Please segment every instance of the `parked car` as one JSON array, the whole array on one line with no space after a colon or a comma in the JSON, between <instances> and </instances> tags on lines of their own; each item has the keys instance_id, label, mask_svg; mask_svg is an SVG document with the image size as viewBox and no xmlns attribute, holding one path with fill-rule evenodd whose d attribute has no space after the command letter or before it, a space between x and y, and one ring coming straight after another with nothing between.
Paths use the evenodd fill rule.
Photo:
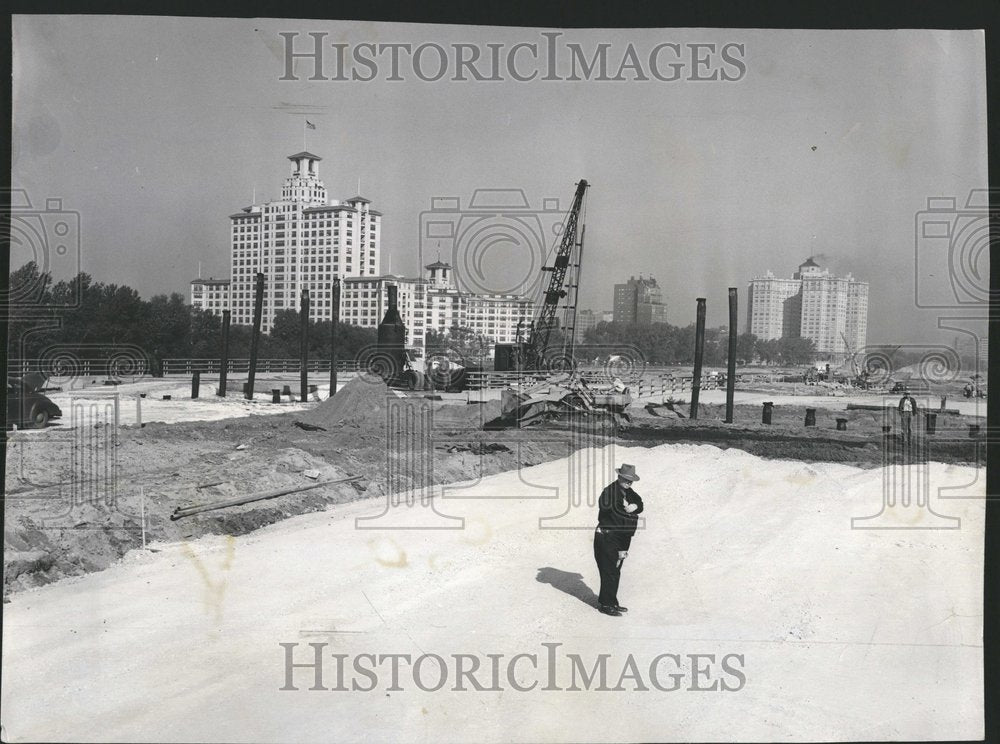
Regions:
<instances>
[{"instance_id":1,"label":"parked car","mask_svg":"<svg viewBox=\"0 0 1000 744\"><path fill-rule=\"evenodd\" d=\"M36 428L43 428L53 419L61 417L62 413L60 408L41 392L37 380L26 378L10 378L7 383L7 427L18 426L30 426Z\"/></svg>"}]
</instances>

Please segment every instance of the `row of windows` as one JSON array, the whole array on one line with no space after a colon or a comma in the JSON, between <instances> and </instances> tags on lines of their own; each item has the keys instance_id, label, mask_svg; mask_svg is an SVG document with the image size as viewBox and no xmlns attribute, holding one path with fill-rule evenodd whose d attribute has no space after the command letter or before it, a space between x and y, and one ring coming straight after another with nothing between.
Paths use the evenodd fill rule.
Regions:
<instances>
[{"instance_id":1,"label":"row of windows","mask_svg":"<svg viewBox=\"0 0 1000 744\"><path fill-rule=\"evenodd\" d=\"M341 227L341 221L338 217L330 220L329 216L319 216L307 213L302 218L306 224L304 228ZM257 232L262 223L259 217L253 218L235 218L232 222L232 229L234 234L238 233ZM366 224L363 219L359 220L359 227L363 229L367 228L374 233L378 228L377 221L373 218ZM273 223L283 223L287 221L285 214L278 214L273 217ZM344 225L349 228L353 228L354 222L353 217L349 216L344 219ZM283 224L277 227L284 227Z\"/></svg>"}]
</instances>

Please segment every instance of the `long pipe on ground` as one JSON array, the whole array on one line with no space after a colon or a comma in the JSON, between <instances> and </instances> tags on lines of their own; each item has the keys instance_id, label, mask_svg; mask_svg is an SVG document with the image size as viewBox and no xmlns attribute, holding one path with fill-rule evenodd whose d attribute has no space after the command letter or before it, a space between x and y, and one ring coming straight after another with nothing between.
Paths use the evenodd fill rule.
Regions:
<instances>
[{"instance_id":1,"label":"long pipe on ground","mask_svg":"<svg viewBox=\"0 0 1000 744\"><path fill-rule=\"evenodd\" d=\"M345 478L317 482L295 487L238 497L185 508L177 507L169 518L175 520L198 513L282 496L314 489L319 487L359 480L363 477L358 475Z\"/></svg>"},{"instance_id":2,"label":"long pipe on ground","mask_svg":"<svg viewBox=\"0 0 1000 744\"><path fill-rule=\"evenodd\" d=\"M737 327L738 301L737 288L730 287L728 291L729 307L729 336L727 378L726 407L726 414L725 423L733 423L734 407L735 379L737 346Z\"/></svg>"},{"instance_id":3,"label":"long pipe on ground","mask_svg":"<svg viewBox=\"0 0 1000 744\"><path fill-rule=\"evenodd\" d=\"M696 332L695 343L695 354L690 411L689 418L693 420L697 419L702 370L705 335L706 303L706 298L697 298Z\"/></svg>"},{"instance_id":4,"label":"long pipe on ground","mask_svg":"<svg viewBox=\"0 0 1000 744\"><path fill-rule=\"evenodd\" d=\"M337 336L337 329L339 321L340 291L341 287L339 278L335 278L332 291L332 317L330 343L330 382L329 397L331 397L336 393L337 383L337 363L336 358Z\"/></svg>"},{"instance_id":5,"label":"long pipe on ground","mask_svg":"<svg viewBox=\"0 0 1000 744\"><path fill-rule=\"evenodd\" d=\"M225 397L227 392L228 356L229 358L229 338L231 319L231 310L223 310L221 338L220 375L218 394L221 397Z\"/></svg>"},{"instance_id":6,"label":"long pipe on ground","mask_svg":"<svg viewBox=\"0 0 1000 744\"><path fill-rule=\"evenodd\" d=\"M306 288L301 291L300 310L300 402L305 402L308 398L308 338L310 301L309 290Z\"/></svg>"},{"instance_id":7,"label":"long pipe on ground","mask_svg":"<svg viewBox=\"0 0 1000 744\"><path fill-rule=\"evenodd\" d=\"M254 392L255 374L256 370L259 338L261 329L264 286L264 274L259 271L256 275L255 294L255 301L252 333L246 399L252 400Z\"/></svg>"}]
</instances>

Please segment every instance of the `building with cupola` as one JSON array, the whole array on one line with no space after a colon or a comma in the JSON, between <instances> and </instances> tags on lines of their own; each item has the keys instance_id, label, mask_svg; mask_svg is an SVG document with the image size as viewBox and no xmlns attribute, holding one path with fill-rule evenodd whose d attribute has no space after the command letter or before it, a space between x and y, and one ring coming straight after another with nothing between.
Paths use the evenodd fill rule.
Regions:
<instances>
[{"instance_id":1,"label":"building with cupola","mask_svg":"<svg viewBox=\"0 0 1000 744\"><path fill-rule=\"evenodd\" d=\"M386 311L389 285L397 286L398 308L407 330L407 345L419 354L424 350L428 329L444 335L454 327L468 328L492 342L511 343L526 332L534 313L534 303L520 296L509 294L474 294L458 288L451 264L438 260L424 267L421 276L414 278L381 272L382 213L372 208L371 201L359 195L343 200L330 200L319 174L320 156L305 151L289 156L290 172L281 189L281 199L252 204L230 215L231 276L229 280L199 279L191 281L191 304L218 315L229 308L233 324L251 325L253 321L256 273L264 273L262 331L269 334L277 311L299 309L301 291L310 290L310 319L320 321L333 319L333 281L341 279L340 322L376 328Z\"/></svg>"},{"instance_id":2,"label":"building with cupola","mask_svg":"<svg viewBox=\"0 0 1000 744\"><path fill-rule=\"evenodd\" d=\"M334 278L374 277L380 275L381 212L372 208L371 201L359 195L343 200L329 200L326 188L319 176L320 156L304 151L289 156L290 172L283 185L280 199L246 206L230 216L231 263L230 302L233 324L251 324L253 320L255 274L261 271L265 276L262 321L262 331L269 332L276 312L285 309L298 309L301 290L310 290L310 317L316 320L332 319L332 283Z\"/></svg>"}]
</instances>

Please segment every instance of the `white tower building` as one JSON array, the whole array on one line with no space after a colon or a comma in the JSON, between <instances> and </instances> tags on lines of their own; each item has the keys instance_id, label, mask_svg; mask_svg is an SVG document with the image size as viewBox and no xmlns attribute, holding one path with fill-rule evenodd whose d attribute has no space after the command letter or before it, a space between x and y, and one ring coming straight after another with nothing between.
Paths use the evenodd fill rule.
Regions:
<instances>
[{"instance_id":1,"label":"white tower building","mask_svg":"<svg viewBox=\"0 0 1000 744\"><path fill-rule=\"evenodd\" d=\"M306 151L289 156L291 174L285 179L280 200L251 205L230 216L232 266L230 296L233 324L251 324L253 319L255 273L265 273L262 330L269 333L276 312L285 309L297 309L301 290L310 289L310 318L328 321L332 316L332 283L334 278L377 276L380 272L381 213L371 208L369 200L359 195L343 201L328 201L326 188L319 176L319 156Z\"/></svg>"}]
</instances>

